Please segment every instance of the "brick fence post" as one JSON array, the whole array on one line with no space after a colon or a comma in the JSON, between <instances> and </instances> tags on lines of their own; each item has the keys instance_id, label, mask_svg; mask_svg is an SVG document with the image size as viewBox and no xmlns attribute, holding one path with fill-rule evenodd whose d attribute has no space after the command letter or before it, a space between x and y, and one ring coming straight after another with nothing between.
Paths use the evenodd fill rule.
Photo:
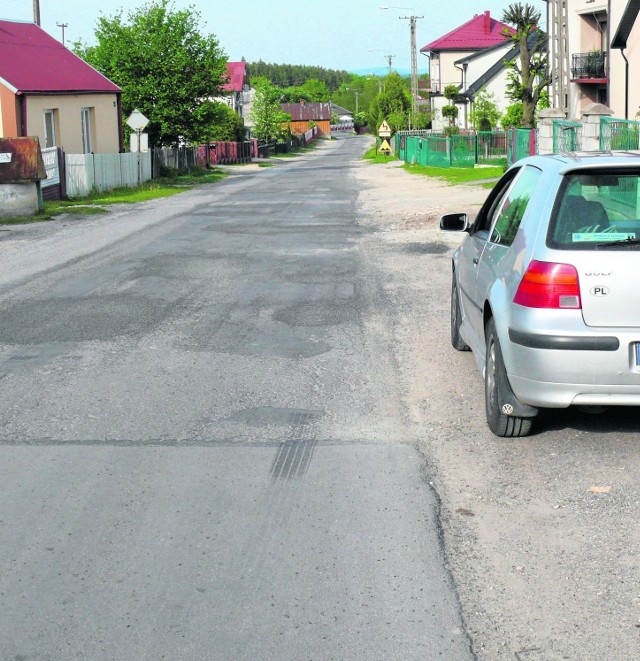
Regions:
<instances>
[{"instance_id":1,"label":"brick fence post","mask_svg":"<svg viewBox=\"0 0 640 661\"><path fill-rule=\"evenodd\" d=\"M553 108L550 108L541 110L538 116L538 154L549 154L553 153L553 124L554 120L565 119L565 115L561 110Z\"/></svg>"},{"instance_id":2,"label":"brick fence post","mask_svg":"<svg viewBox=\"0 0 640 661\"><path fill-rule=\"evenodd\" d=\"M581 147L583 151L600 151L600 137L601 117L606 116L610 117L615 114L610 108L603 104L597 103L592 103L583 109L582 114L582 143Z\"/></svg>"}]
</instances>

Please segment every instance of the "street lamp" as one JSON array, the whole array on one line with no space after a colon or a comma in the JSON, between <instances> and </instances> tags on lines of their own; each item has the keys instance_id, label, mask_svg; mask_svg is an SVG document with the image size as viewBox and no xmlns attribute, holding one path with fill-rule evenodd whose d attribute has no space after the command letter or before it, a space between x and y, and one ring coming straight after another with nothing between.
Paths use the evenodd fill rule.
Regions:
<instances>
[{"instance_id":1,"label":"street lamp","mask_svg":"<svg viewBox=\"0 0 640 661\"><path fill-rule=\"evenodd\" d=\"M381 94L382 92L382 83L381 79L377 76L373 74L367 74L367 79L373 80L374 78L377 80L378 84L379 92L377 93Z\"/></svg>"},{"instance_id":2,"label":"street lamp","mask_svg":"<svg viewBox=\"0 0 640 661\"><path fill-rule=\"evenodd\" d=\"M359 110L359 92L358 90L354 88L350 88L346 87L344 91L354 91L355 95L355 113L358 114Z\"/></svg>"},{"instance_id":3,"label":"street lamp","mask_svg":"<svg viewBox=\"0 0 640 661\"><path fill-rule=\"evenodd\" d=\"M389 6L384 5L379 8L385 10L393 8L407 10L411 12L411 16L404 16L398 17L402 20L410 20L411 63L411 85L412 107L412 121L415 122L416 114L416 107L418 95L417 53L416 34L416 24L418 19L424 18L424 16L416 16L413 8L409 7ZM411 119L410 126L411 128Z\"/></svg>"}]
</instances>

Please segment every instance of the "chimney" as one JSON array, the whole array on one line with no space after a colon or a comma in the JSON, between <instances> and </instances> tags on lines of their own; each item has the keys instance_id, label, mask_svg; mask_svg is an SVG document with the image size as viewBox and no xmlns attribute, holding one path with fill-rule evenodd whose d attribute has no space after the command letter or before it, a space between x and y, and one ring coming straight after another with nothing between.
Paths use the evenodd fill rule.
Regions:
<instances>
[{"instance_id":1,"label":"chimney","mask_svg":"<svg viewBox=\"0 0 640 661\"><path fill-rule=\"evenodd\" d=\"M490 11L485 11L484 14L484 30L485 34L489 34L491 31L491 22Z\"/></svg>"}]
</instances>

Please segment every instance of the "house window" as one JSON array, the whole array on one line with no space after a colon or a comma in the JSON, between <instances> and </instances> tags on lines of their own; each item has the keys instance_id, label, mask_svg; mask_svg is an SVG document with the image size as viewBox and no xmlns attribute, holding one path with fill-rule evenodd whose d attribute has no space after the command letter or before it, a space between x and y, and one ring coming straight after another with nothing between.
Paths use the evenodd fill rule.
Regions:
<instances>
[{"instance_id":1,"label":"house window","mask_svg":"<svg viewBox=\"0 0 640 661\"><path fill-rule=\"evenodd\" d=\"M57 111L54 109L44 110L44 147L48 148L56 146L56 132L55 128L56 122L56 115Z\"/></svg>"},{"instance_id":2,"label":"house window","mask_svg":"<svg viewBox=\"0 0 640 661\"><path fill-rule=\"evenodd\" d=\"M90 153L93 151L92 136L92 120L93 108L81 108L81 123L82 133L83 153Z\"/></svg>"}]
</instances>

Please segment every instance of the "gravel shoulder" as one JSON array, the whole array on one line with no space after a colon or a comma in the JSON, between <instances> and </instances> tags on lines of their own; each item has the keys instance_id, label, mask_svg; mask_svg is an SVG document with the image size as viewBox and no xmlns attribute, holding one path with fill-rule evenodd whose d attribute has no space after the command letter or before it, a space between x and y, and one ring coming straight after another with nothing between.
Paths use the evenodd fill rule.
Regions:
<instances>
[{"instance_id":1,"label":"gravel shoulder","mask_svg":"<svg viewBox=\"0 0 640 661\"><path fill-rule=\"evenodd\" d=\"M449 344L449 297L451 277L451 253L461 238L438 230L438 219L443 213L461 211L477 212L488 191L484 187L444 185L406 172L396 163L380 165L356 164L361 223L372 230L360 247L381 274L388 297L396 304L392 331L398 371L415 438L426 459L434 488L439 493L446 552L477 658L529 661L610 659L619 660L640 658L640 583L638 577L640 537L635 521L640 503L640 452L637 445L639 427L636 409L594 418L567 411L541 418L536 434L526 439L497 439L485 425L482 378L471 353L456 353Z\"/></svg>"}]
</instances>

